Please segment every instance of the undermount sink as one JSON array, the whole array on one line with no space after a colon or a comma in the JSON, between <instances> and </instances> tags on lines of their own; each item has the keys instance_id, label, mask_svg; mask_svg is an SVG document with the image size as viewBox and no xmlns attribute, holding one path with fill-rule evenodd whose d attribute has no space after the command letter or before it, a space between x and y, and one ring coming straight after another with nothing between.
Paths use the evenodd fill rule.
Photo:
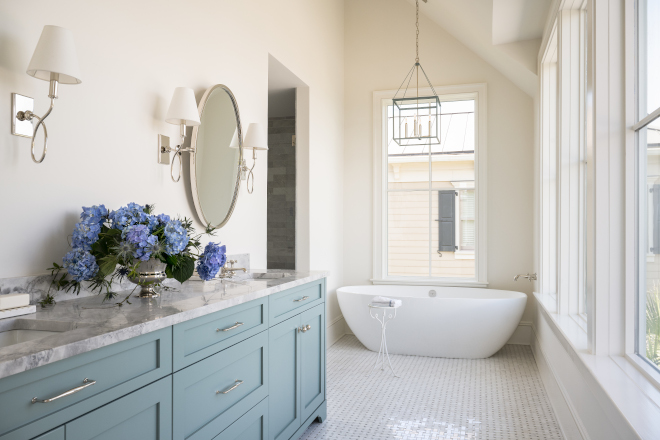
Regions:
<instances>
[{"instance_id":1,"label":"undermount sink","mask_svg":"<svg viewBox=\"0 0 660 440\"><path fill-rule=\"evenodd\" d=\"M48 321L29 319L13 318L15 319L7 319L0 321L0 348L34 340L71 330L77 327L76 323L72 322L52 321Z\"/></svg>"}]
</instances>

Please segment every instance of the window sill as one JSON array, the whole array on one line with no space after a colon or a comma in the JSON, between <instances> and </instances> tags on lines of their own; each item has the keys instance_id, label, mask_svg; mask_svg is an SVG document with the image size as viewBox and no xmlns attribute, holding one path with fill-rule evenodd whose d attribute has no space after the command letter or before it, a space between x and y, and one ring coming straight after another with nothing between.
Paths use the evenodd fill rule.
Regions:
<instances>
[{"instance_id":1,"label":"window sill","mask_svg":"<svg viewBox=\"0 0 660 440\"><path fill-rule=\"evenodd\" d=\"M557 314L555 301L547 295L534 293L541 313L557 338L584 376L593 378L598 386L603 390L641 438L646 439L660 438L660 391L658 387L660 375L647 364L647 371L643 371L642 360L635 355L618 356L594 355L589 350L587 332L570 316Z\"/></svg>"},{"instance_id":2,"label":"window sill","mask_svg":"<svg viewBox=\"0 0 660 440\"><path fill-rule=\"evenodd\" d=\"M465 279L437 278L405 277L388 277L380 279L371 279L372 284L377 285L404 285L427 286L452 287L469 287L488 288L488 282L480 282L475 280Z\"/></svg>"}]
</instances>

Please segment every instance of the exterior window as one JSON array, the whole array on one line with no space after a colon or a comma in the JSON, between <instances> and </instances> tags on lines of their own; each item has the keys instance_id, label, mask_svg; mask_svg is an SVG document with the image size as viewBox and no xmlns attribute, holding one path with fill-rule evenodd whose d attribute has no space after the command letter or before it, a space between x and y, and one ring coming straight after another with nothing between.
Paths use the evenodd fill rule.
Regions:
<instances>
[{"instance_id":1,"label":"exterior window","mask_svg":"<svg viewBox=\"0 0 660 440\"><path fill-rule=\"evenodd\" d=\"M383 151L386 151L387 197L385 206L387 218L386 241L387 256L386 277L415 277L476 279L475 255L477 230L475 173L476 135L475 112L475 99L441 100L441 145L400 146L393 139L393 109L391 101L385 103L382 122L387 128L387 137L383 137Z\"/></svg>"},{"instance_id":2,"label":"exterior window","mask_svg":"<svg viewBox=\"0 0 660 440\"><path fill-rule=\"evenodd\" d=\"M637 63L637 123L635 127L637 144L639 177L638 198L638 263L639 275L637 301L637 353L643 358L656 367L660 366L660 119L657 119L660 114L660 28L656 25L660 19L660 0L638 0L637 41L638 58Z\"/></svg>"}]
</instances>

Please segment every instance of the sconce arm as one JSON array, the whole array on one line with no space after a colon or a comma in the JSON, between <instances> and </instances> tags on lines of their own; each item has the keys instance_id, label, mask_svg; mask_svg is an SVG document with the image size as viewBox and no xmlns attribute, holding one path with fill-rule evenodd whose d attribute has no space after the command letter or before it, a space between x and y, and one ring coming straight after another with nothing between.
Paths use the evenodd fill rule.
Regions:
<instances>
[{"instance_id":1,"label":"sconce arm","mask_svg":"<svg viewBox=\"0 0 660 440\"><path fill-rule=\"evenodd\" d=\"M253 170L256 165L256 151L257 150L253 149L253 163L252 167L248 169L246 165L244 163L243 167L243 171L246 171L247 173L246 187L249 194L252 194L254 189L254 177Z\"/></svg>"},{"instance_id":2,"label":"sconce arm","mask_svg":"<svg viewBox=\"0 0 660 440\"><path fill-rule=\"evenodd\" d=\"M195 150L192 148L183 148L181 144L174 149L174 150L169 147L163 148L163 152L174 152L174 156L171 163L171 177L174 183L178 183L180 179L182 172L182 156L181 158L183 152L194 153ZM179 171L178 176L175 180L173 171L174 169L174 161L178 156L179 162Z\"/></svg>"},{"instance_id":3,"label":"sconce arm","mask_svg":"<svg viewBox=\"0 0 660 440\"><path fill-rule=\"evenodd\" d=\"M47 153L48 135L46 126L44 121L51 113L54 107L54 100L57 96L51 96L51 103L47 112L41 117L38 116L30 111L19 111L15 117L20 121L31 121L36 118L39 122L34 126L31 144L31 154L32 160L36 163L42 163ZM35 155L35 142L38 129L43 125L44 133L44 148L41 156L38 160Z\"/></svg>"}]
</instances>

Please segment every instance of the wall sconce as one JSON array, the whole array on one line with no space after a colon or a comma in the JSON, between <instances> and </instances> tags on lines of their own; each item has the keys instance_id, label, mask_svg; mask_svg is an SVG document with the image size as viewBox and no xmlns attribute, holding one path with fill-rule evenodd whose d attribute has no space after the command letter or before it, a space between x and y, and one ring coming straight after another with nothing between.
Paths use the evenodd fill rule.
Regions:
<instances>
[{"instance_id":1,"label":"wall sconce","mask_svg":"<svg viewBox=\"0 0 660 440\"><path fill-rule=\"evenodd\" d=\"M58 84L78 84L82 83L72 31L58 26L45 25L27 70L27 74L36 78L51 82L48 96L51 100L50 107L46 113L40 117L33 113L34 99L17 93L12 93L12 135L27 137L32 138L31 151L32 160L36 163L42 163L47 153L48 136L46 126L44 122L54 108L54 100L58 98ZM35 138L38 130L42 125L44 130L44 148L40 159L36 158L34 151ZM38 120L37 124L33 126L33 119Z\"/></svg>"},{"instance_id":2,"label":"wall sconce","mask_svg":"<svg viewBox=\"0 0 660 440\"><path fill-rule=\"evenodd\" d=\"M168 123L180 126L181 143L174 150L170 146L170 137L163 135L158 135L158 162L162 164L170 164L169 153L174 152L174 156L171 161L171 177L174 182L179 182L182 172L182 160L181 156L183 152L194 153L194 148L183 148L186 131L186 126L198 126L201 124L196 101L193 90L189 88L179 87L175 89L165 120ZM173 172L174 162L178 155L179 162L179 174L175 180Z\"/></svg>"},{"instance_id":3,"label":"wall sconce","mask_svg":"<svg viewBox=\"0 0 660 440\"><path fill-rule=\"evenodd\" d=\"M249 194L252 194L254 187L254 177L253 170L256 164L257 157L256 152L258 150L268 150L267 141L266 137L259 123L250 123L247 129L243 144L243 149L253 149L253 164L251 168L247 168L245 159L243 159L243 163L241 167L241 174L247 178L246 186Z\"/></svg>"}]
</instances>

